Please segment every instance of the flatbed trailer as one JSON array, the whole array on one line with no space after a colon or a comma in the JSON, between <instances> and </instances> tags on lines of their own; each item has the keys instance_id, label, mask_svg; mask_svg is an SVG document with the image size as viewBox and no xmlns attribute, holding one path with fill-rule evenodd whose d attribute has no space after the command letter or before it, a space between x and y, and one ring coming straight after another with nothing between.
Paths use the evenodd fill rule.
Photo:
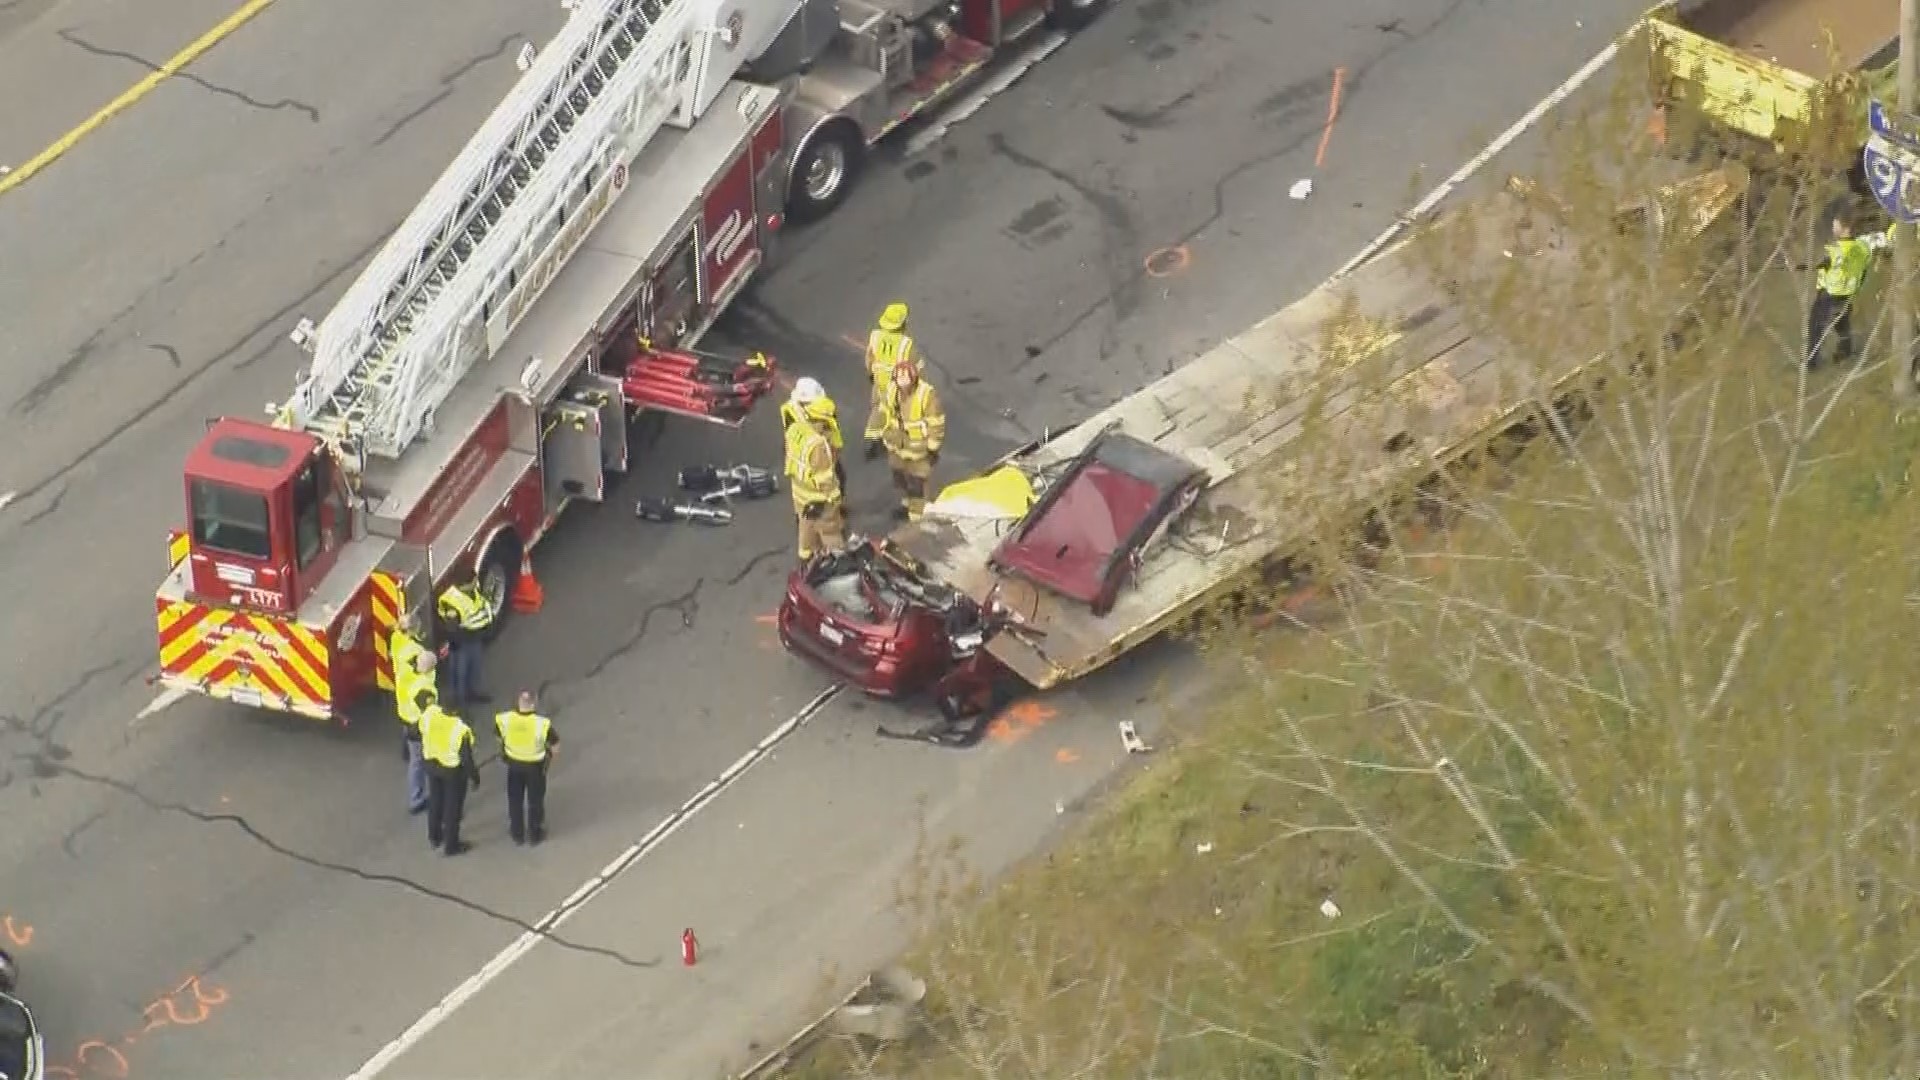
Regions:
<instances>
[{"instance_id":1,"label":"flatbed trailer","mask_svg":"<svg viewBox=\"0 0 1920 1080\"><path fill-rule=\"evenodd\" d=\"M1161 535L1132 553L1124 584L1106 603L1088 604L1007 568L1000 551L1016 520L933 515L899 528L879 546L881 560L929 585L928 594L949 591L1006 618L981 646L993 662L1040 690L1089 674L1311 548L1319 524L1343 517L1355 524L1399 487L1432 474L1497 432L1553 408L1596 361L1573 353L1531 359L1497 334L1483 332L1457 297L1465 282L1436 271L1415 237L1398 242L1352 271L1068 431L1012 452L987 473L1012 465L1039 494L1033 513L1045 512L1047 486L1100 441L1121 437L1204 470L1204 487L1189 505L1175 509ZM1564 278L1580 267L1558 215L1519 179L1469 211L1449 211L1424 228L1468 231L1443 241L1464 264L1503 258L1532 260L1542 278ZM829 605L812 599L802 570L782 607L781 632L789 646L888 697L900 688L863 679L855 653L898 653L855 640L858 626L818 627L816 616ZM1736 205L1746 189L1748 170L1733 164L1670 185L1646 207L1696 236Z\"/></svg>"}]
</instances>

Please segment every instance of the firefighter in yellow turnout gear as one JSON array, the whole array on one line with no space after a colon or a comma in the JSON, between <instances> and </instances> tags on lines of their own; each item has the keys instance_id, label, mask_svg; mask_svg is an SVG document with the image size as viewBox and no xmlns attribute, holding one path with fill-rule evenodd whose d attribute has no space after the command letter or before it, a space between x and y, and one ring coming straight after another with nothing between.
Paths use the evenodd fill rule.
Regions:
<instances>
[{"instance_id":1,"label":"firefighter in yellow turnout gear","mask_svg":"<svg viewBox=\"0 0 1920 1080\"><path fill-rule=\"evenodd\" d=\"M938 462L945 435L946 421L942 404L932 385L923 376L920 363L916 359L897 364L884 406L883 438L894 483L902 498L902 504L895 512L895 516L910 521L919 521L929 498L933 466Z\"/></svg>"},{"instance_id":2,"label":"firefighter in yellow turnout gear","mask_svg":"<svg viewBox=\"0 0 1920 1080\"><path fill-rule=\"evenodd\" d=\"M797 383L791 400L781 409L785 441L785 467L798 521L797 555L804 561L820 551L837 552L845 549L843 487L844 473L838 459L833 436L838 434L837 422L832 418L831 405L816 381L806 377Z\"/></svg>"},{"instance_id":3,"label":"firefighter in yellow turnout gear","mask_svg":"<svg viewBox=\"0 0 1920 1080\"><path fill-rule=\"evenodd\" d=\"M909 308L905 303L896 301L887 305L869 336L864 361L871 381L870 408L864 431L867 460L874 460L880 455L885 427L885 403L891 388L894 369L904 361L918 362L915 342L905 331Z\"/></svg>"}]
</instances>

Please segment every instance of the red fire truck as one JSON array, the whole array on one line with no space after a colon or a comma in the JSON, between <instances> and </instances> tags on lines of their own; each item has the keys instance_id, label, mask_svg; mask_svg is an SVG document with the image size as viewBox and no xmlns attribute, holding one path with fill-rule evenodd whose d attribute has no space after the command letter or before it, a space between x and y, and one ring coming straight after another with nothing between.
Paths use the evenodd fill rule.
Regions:
<instances>
[{"instance_id":1,"label":"red fire truck","mask_svg":"<svg viewBox=\"0 0 1920 1080\"><path fill-rule=\"evenodd\" d=\"M629 468L631 423L647 413L738 425L775 382L775 362L761 354L723 359L692 348L766 258L785 217L818 218L842 202L871 142L957 94L1011 42L1037 37L1039 54L1095 15L1106 0L575 0L568 22L322 322L301 321L290 336L311 358L288 401L269 407L270 421L226 417L211 423L185 462L186 527L171 534L169 571L156 595L162 687L342 723L356 699L391 684L387 634L403 612L425 610L444 583L474 576L501 617L527 555L571 502L602 500L607 474Z\"/></svg>"}]
</instances>

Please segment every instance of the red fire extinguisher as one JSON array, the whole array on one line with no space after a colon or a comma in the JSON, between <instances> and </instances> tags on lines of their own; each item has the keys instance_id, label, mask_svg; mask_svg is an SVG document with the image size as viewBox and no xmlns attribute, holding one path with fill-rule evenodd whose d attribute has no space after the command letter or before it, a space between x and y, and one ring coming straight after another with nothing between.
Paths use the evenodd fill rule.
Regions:
<instances>
[{"instance_id":1,"label":"red fire extinguisher","mask_svg":"<svg viewBox=\"0 0 1920 1080\"><path fill-rule=\"evenodd\" d=\"M697 963L698 942L693 929L689 927L684 930L681 941L682 945L682 958L684 966L692 967Z\"/></svg>"}]
</instances>

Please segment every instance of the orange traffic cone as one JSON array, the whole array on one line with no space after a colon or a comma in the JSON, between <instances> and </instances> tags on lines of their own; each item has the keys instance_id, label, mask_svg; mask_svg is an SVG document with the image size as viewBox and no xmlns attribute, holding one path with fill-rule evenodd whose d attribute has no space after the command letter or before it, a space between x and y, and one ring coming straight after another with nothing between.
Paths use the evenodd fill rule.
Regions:
<instances>
[{"instance_id":1,"label":"orange traffic cone","mask_svg":"<svg viewBox=\"0 0 1920 1080\"><path fill-rule=\"evenodd\" d=\"M531 614L539 612L544 605L544 591L535 576L529 555L523 553L522 565L510 598L512 608L516 613Z\"/></svg>"}]
</instances>

